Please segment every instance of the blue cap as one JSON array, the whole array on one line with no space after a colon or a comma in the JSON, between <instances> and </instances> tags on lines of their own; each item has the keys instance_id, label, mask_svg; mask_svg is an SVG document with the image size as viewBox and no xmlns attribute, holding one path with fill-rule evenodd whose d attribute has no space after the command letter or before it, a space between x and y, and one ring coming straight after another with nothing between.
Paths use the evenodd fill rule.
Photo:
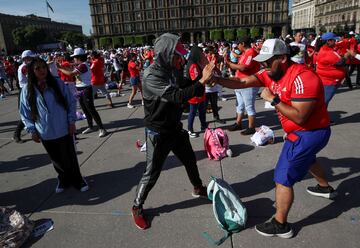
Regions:
<instances>
[{"instance_id":1,"label":"blue cap","mask_svg":"<svg viewBox=\"0 0 360 248\"><path fill-rule=\"evenodd\" d=\"M331 32L327 32L325 33L321 36L321 40L327 41L328 40L336 40L340 39L333 33Z\"/></svg>"}]
</instances>

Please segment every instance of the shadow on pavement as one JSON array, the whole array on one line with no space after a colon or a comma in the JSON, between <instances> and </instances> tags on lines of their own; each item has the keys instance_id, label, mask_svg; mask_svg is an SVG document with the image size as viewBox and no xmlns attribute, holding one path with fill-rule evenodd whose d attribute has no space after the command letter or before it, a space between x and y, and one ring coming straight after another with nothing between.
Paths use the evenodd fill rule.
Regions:
<instances>
[{"instance_id":1,"label":"shadow on pavement","mask_svg":"<svg viewBox=\"0 0 360 248\"><path fill-rule=\"evenodd\" d=\"M48 155L46 154L35 154L33 155L28 155L17 158L17 160L9 161L4 161L0 162L0 173L25 171L38 168L47 165L51 164L51 162Z\"/></svg>"}]
</instances>

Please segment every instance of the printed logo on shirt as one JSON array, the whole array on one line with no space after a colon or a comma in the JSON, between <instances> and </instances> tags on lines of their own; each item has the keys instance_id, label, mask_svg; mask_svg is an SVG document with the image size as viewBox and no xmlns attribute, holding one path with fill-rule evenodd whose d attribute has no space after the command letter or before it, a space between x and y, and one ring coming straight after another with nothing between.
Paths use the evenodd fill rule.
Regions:
<instances>
[{"instance_id":1,"label":"printed logo on shirt","mask_svg":"<svg viewBox=\"0 0 360 248\"><path fill-rule=\"evenodd\" d=\"M304 88L302 80L300 76L297 76L295 80L294 79L295 90L295 94L304 94Z\"/></svg>"}]
</instances>

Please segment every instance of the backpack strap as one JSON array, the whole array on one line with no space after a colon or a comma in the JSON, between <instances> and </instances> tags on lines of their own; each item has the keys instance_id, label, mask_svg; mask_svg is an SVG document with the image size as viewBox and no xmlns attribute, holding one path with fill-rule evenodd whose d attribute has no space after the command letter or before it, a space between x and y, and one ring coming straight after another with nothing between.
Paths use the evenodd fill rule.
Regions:
<instances>
[{"instance_id":1,"label":"backpack strap","mask_svg":"<svg viewBox=\"0 0 360 248\"><path fill-rule=\"evenodd\" d=\"M224 236L218 240L214 240L207 232L204 232L202 233L203 237L207 239L209 243L212 243L210 244L218 246L220 245L233 234L224 230Z\"/></svg>"}]
</instances>

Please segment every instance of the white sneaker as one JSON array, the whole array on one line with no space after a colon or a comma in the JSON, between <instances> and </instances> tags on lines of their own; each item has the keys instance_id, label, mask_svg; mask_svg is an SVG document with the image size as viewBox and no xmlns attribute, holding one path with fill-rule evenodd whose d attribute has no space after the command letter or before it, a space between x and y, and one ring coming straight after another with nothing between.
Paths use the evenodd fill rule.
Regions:
<instances>
[{"instance_id":1,"label":"white sneaker","mask_svg":"<svg viewBox=\"0 0 360 248\"><path fill-rule=\"evenodd\" d=\"M89 187L85 179L83 179L83 182L80 189L81 192L85 192L89 190Z\"/></svg>"},{"instance_id":2,"label":"white sneaker","mask_svg":"<svg viewBox=\"0 0 360 248\"><path fill-rule=\"evenodd\" d=\"M194 138L198 137L197 133L189 131L188 132L190 138Z\"/></svg>"},{"instance_id":3,"label":"white sneaker","mask_svg":"<svg viewBox=\"0 0 360 248\"><path fill-rule=\"evenodd\" d=\"M108 134L106 130L104 129L100 129L99 133L99 137L103 137L107 135Z\"/></svg>"},{"instance_id":4,"label":"white sneaker","mask_svg":"<svg viewBox=\"0 0 360 248\"><path fill-rule=\"evenodd\" d=\"M60 184L60 182L58 179L58 183L56 187L55 192L56 194L61 193L64 191L64 186Z\"/></svg>"},{"instance_id":5,"label":"white sneaker","mask_svg":"<svg viewBox=\"0 0 360 248\"><path fill-rule=\"evenodd\" d=\"M221 101L227 101L229 99L222 97L221 96Z\"/></svg>"},{"instance_id":6,"label":"white sneaker","mask_svg":"<svg viewBox=\"0 0 360 248\"><path fill-rule=\"evenodd\" d=\"M87 134L95 131L94 128L89 128L91 127L87 128L81 133L83 134Z\"/></svg>"},{"instance_id":7,"label":"white sneaker","mask_svg":"<svg viewBox=\"0 0 360 248\"><path fill-rule=\"evenodd\" d=\"M134 108L135 108L135 106L130 104L129 102L127 105L127 107L131 109Z\"/></svg>"},{"instance_id":8,"label":"white sneaker","mask_svg":"<svg viewBox=\"0 0 360 248\"><path fill-rule=\"evenodd\" d=\"M144 106L144 101L142 99L141 105Z\"/></svg>"}]
</instances>

